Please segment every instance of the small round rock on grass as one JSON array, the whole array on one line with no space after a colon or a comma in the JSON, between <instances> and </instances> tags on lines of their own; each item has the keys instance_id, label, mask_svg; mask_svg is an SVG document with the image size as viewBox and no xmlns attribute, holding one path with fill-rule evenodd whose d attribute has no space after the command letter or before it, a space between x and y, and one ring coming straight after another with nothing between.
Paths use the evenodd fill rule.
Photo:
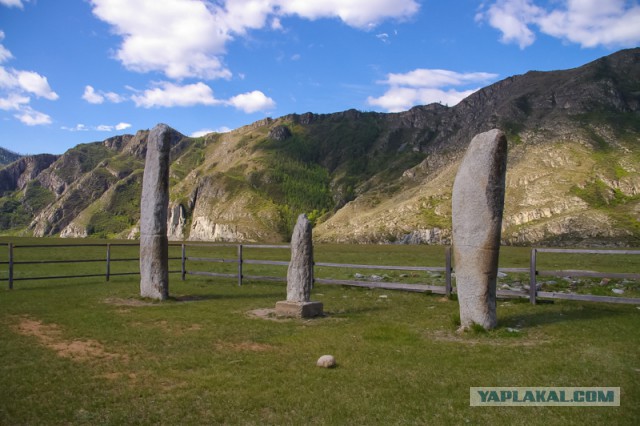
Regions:
<instances>
[{"instance_id":1,"label":"small round rock on grass","mask_svg":"<svg viewBox=\"0 0 640 426\"><path fill-rule=\"evenodd\" d=\"M336 362L334 357L331 355L322 355L318 360L316 364L319 367L328 368L332 368L336 366Z\"/></svg>"}]
</instances>

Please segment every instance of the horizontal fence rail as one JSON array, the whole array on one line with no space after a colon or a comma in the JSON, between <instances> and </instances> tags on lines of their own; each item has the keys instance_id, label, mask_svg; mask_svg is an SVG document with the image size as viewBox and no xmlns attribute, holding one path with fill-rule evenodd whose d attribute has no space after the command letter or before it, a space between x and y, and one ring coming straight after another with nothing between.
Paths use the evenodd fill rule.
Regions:
<instances>
[{"instance_id":1,"label":"horizontal fence rail","mask_svg":"<svg viewBox=\"0 0 640 426\"><path fill-rule=\"evenodd\" d=\"M7 278L0 278L0 281L7 281L9 289L13 289L14 283L20 281L53 279L103 277L107 281L114 276L139 275L139 269L133 272L114 272L110 269L113 263L124 262L139 262L139 257L124 256L113 258L112 247L139 247L138 243L38 244L23 244L1 243L0 247L5 247L8 251L7 261L0 262L8 267ZM290 245L248 244L170 243L170 247L182 249L179 257L169 257L169 260L180 261L180 270L170 270L169 273L180 273L183 282L187 275L223 278L237 278L238 286L242 286L243 280L270 281L286 281L286 276L244 275L244 265L289 266L289 261L274 260L246 259L244 249L277 249L290 250ZM558 277L583 277L640 280L640 273L603 272L567 269L563 270L537 270L537 257L539 253L571 254L620 255L640 255L640 250L605 250L583 249L531 248L529 268L500 268L498 272L529 274L529 290L497 289L496 293L498 297L527 298L535 305L538 298L559 299L596 302L640 304L640 298L634 298L615 296L601 296L538 290L537 276ZM449 295L456 292L456 288L452 285L452 278L455 272L452 263L451 246L444 248L444 266L411 266L354 264L327 262L315 262L313 267L422 272L437 272L444 273L445 285L415 284L396 282L369 281L327 278L315 278L314 283L326 285L340 285L431 293ZM15 276L16 268L20 269L25 266L104 263L105 267L104 272L96 273L37 276ZM49 249L66 249L69 248L104 248L105 257L91 257L83 259L43 259L17 260L16 253L22 250ZM227 272L203 271L187 269L188 262L237 264L236 273ZM202 255L202 251L211 248L226 248L235 249L235 256L228 257L210 257ZM196 256L187 256L187 250L199 249L200 253Z\"/></svg>"},{"instance_id":2,"label":"horizontal fence rail","mask_svg":"<svg viewBox=\"0 0 640 426\"><path fill-rule=\"evenodd\" d=\"M8 281L8 289L13 289L14 282L21 281L31 281L55 279L64 279L87 278L105 277L106 282L113 276L139 275L139 270L135 272L121 272L115 273L111 272L111 264L114 262L126 262L139 261L139 257L112 258L110 250L114 247L139 247L139 243L99 243L77 244L20 244L6 243L8 250L8 261L0 263L8 266L8 274L7 278L0 278L0 281ZM41 259L22 261L15 261L16 250L25 249L66 249L69 248L103 248L107 250L104 258L75 259L50 260L52 259ZM74 274L33 276L15 277L15 271L16 266L29 265L53 265L76 264L87 264L90 263L105 263L105 272L101 273ZM182 257L169 257L169 260L180 260ZM181 273L174 270L169 273ZM171 244L171 246L180 246L175 244Z\"/></svg>"},{"instance_id":3,"label":"horizontal fence rail","mask_svg":"<svg viewBox=\"0 0 640 426\"><path fill-rule=\"evenodd\" d=\"M621 255L640 255L640 250L615 250L581 249L539 248L532 248L530 259L530 282L529 297L531 304L535 304L538 297L545 298L586 301L615 303L640 304L640 299L636 298L609 296L601 296L581 294L537 291L537 276L574 277L611 278L640 280L640 274L632 273L620 273L602 272L578 270L537 270L537 253L571 254Z\"/></svg>"}]
</instances>

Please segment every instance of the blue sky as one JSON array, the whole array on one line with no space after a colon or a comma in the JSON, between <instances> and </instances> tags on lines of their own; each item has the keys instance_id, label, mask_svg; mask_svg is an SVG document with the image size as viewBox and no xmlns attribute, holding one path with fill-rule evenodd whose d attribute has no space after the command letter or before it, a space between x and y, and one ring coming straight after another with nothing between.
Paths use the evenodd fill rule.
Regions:
<instances>
[{"instance_id":1,"label":"blue sky","mask_svg":"<svg viewBox=\"0 0 640 426\"><path fill-rule=\"evenodd\" d=\"M303 112L330 113L353 108L365 111L400 112L415 105L439 102L452 106L475 90L509 76L533 70L571 69L623 48L640 46L640 6L637 1L613 0L459 0L455 1L411 0L0 0L0 146L23 154L48 153L59 154L76 145L152 127L161 121L188 135L233 129L263 118Z\"/></svg>"}]
</instances>

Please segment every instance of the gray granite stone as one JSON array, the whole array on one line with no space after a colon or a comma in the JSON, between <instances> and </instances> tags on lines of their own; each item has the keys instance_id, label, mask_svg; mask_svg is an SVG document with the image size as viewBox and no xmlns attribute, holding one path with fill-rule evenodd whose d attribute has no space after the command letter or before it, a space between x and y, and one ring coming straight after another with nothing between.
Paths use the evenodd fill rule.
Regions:
<instances>
[{"instance_id":1,"label":"gray granite stone","mask_svg":"<svg viewBox=\"0 0 640 426\"><path fill-rule=\"evenodd\" d=\"M159 124L150 131L147 142L147 149L143 179L141 205L140 234L140 270L141 274L140 289L140 296L160 300L168 299L169 292L167 220L169 197L169 173L170 141L169 128L163 124Z\"/></svg>"},{"instance_id":2,"label":"gray granite stone","mask_svg":"<svg viewBox=\"0 0 640 426\"><path fill-rule=\"evenodd\" d=\"M304 214L298 217L293 233L291 243L291 260L288 268L287 279L287 301L292 302L308 302L310 299L310 294L313 284L313 258L312 227L310 222Z\"/></svg>"},{"instance_id":3,"label":"gray granite stone","mask_svg":"<svg viewBox=\"0 0 640 426\"><path fill-rule=\"evenodd\" d=\"M460 308L461 327L468 327L475 323L492 330L497 324L496 309L496 280L500 243L500 236L504 203L507 150L506 136L500 130L493 130L475 136L469 146L460 166L454 182L452 197L452 219L453 243L456 283Z\"/></svg>"}]
</instances>

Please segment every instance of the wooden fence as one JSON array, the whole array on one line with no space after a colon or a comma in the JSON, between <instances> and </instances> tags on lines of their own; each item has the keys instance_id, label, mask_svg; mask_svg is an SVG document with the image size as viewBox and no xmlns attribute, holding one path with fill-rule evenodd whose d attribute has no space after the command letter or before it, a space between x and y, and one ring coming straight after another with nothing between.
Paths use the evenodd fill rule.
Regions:
<instances>
[{"instance_id":1,"label":"wooden fence","mask_svg":"<svg viewBox=\"0 0 640 426\"><path fill-rule=\"evenodd\" d=\"M0 281L8 281L8 288L13 289L15 281L93 277L104 277L107 282L112 276L140 274L138 272L112 272L111 267L113 262L128 262L139 261L139 257L112 257L112 247L138 247L137 243L80 244L32 245L16 245L9 243L4 245L8 248L8 261L0 263L8 267L7 278L0 278ZM180 273L183 282L187 275L232 278L236 278L240 287L245 279L261 281L286 281L286 276L245 275L243 265L259 265L288 266L289 262L283 261L248 259L243 254L244 248L271 249L291 249L288 245L170 243L170 247L180 248L181 257L170 257L169 260L180 260L181 270L170 270L169 273ZM538 298L576 300L598 302L640 304L640 298L630 298L624 297L539 291L537 285L537 276L613 278L640 280L640 273L619 273L576 270L537 270L537 253L578 254L634 255L640 255L640 250L597 250L573 249L531 248L530 268L500 268L500 272L529 274L529 290L497 290L497 297L527 298L535 305ZM455 271L452 265L451 247L443 246L444 266L407 266L371 265L316 262L315 267L388 270L427 272L443 272L445 277L445 285L414 284L395 282L381 282L314 278L315 283L329 285L339 285L442 294L448 296L457 291L452 285L452 278ZM54 248L70 248L73 247L104 247L105 257L69 260L17 260L15 254L16 249ZM15 270L17 266L52 264L75 264L78 263L104 263L105 268L103 273L15 277ZM201 249L227 247L235 248L236 256L232 258L188 256L187 249L195 247ZM237 273L189 270L186 262L223 263L237 264Z\"/></svg>"},{"instance_id":2,"label":"wooden fence","mask_svg":"<svg viewBox=\"0 0 640 426\"><path fill-rule=\"evenodd\" d=\"M571 254L591 254L614 255L640 255L640 250L601 250L577 249L536 248L532 248L530 259L530 282L529 297L532 304L535 304L537 297L544 298L588 301L616 303L640 304L640 298L629 298L610 296L600 296L581 294L549 292L537 291L537 276L568 277L616 278L621 279L625 279L640 280L640 274L636 273L621 273L601 272L570 270L537 270L537 253L544 253Z\"/></svg>"}]
</instances>

